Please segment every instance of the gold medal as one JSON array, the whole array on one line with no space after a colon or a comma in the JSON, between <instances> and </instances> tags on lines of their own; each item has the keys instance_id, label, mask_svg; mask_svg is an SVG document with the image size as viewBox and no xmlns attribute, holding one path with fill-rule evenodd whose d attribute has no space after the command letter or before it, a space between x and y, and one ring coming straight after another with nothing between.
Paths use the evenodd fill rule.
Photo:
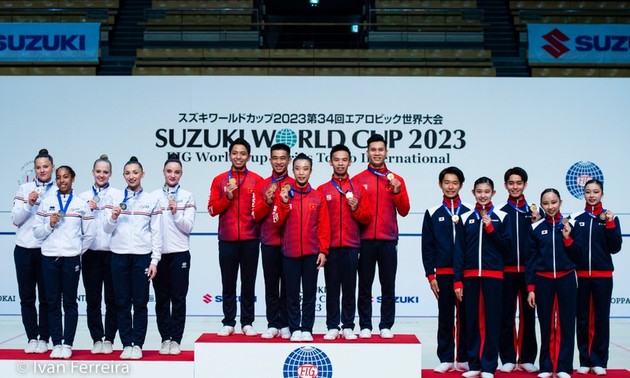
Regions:
<instances>
[{"instance_id":1,"label":"gold medal","mask_svg":"<svg viewBox=\"0 0 630 378\"><path fill-rule=\"evenodd\" d=\"M483 211L482 209L480 213L481 215L482 216L486 216L488 214L487 210L483 209Z\"/></svg>"},{"instance_id":2,"label":"gold medal","mask_svg":"<svg viewBox=\"0 0 630 378\"><path fill-rule=\"evenodd\" d=\"M123 202L122 201L119 205L122 210L126 210L127 208L127 204Z\"/></svg>"},{"instance_id":3,"label":"gold medal","mask_svg":"<svg viewBox=\"0 0 630 378\"><path fill-rule=\"evenodd\" d=\"M351 191L347 191L345 195L347 199L351 199L355 197L354 196L352 192Z\"/></svg>"},{"instance_id":4,"label":"gold medal","mask_svg":"<svg viewBox=\"0 0 630 378\"><path fill-rule=\"evenodd\" d=\"M535 204L531 204L530 207L531 212L534 213L538 213L538 209L536 205Z\"/></svg>"},{"instance_id":5,"label":"gold medal","mask_svg":"<svg viewBox=\"0 0 630 378\"><path fill-rule=\"evenodd\" d=\"M270 190L275 191L277 187L278 186L274 183L272 183L270 187Z\"/></svg>"},{"instance_id":6,"label":"gold medal","mask_svg":"<svg viewBox=\"0 0 630 378\"><path fill-rule=\"evenodd\" d=\"M287 191L290 191L291 190L291 186L289 184L285 184L287 185L284 185L283 189Z\"/></svg>"},{"instance_id":7,"label":"gold medal","mask_svg":"<svg viewBox=\"0 0 630 378\"><path fill-rule=\"evenodd\" d=\"M234 184L236 183L236 179L234 178L230 178L229 180L229 184Z\"/></svg>"},{"instance_id":8,"label":"gold medal","mask_svg":"<svg viewBox=\"0 0 630 378\"><path fill-rule=\"evenodd\" d=\"M600 213L599 218L603 221L605 221L607 219L606 214L607 213L604 212Z\"/></svg>"},{"instance_id":9,"label":"gold medal","mask_svg":"<svg viewBox=\"0 0 630 378\"><path fill-rule=\"evenodd\" d=\"M567 218L563 218L562 220L562 224L565 225L569 223L569 219Z\"/></svg>"},{"instance_id":10,"label":"gold medal","mask_svg":"<svg viewBox=\"0 0 630 378\"><path fill-rule=\"evenodd\" d=\"M457 214L453 214L451 218L454 223L458 223L459 219L459 216Z\"/></svg>"},{"instance_id":11,"label":"gold medal","mask_svg":"<svg viewBox=\"0 0 630 378\"><path fill-rule=\"evenodd\" d=\"M396 177L395 176L393 173L388 173L387 175L387 179L391 181L392 180Z\"/></svg>"}]
</instances>

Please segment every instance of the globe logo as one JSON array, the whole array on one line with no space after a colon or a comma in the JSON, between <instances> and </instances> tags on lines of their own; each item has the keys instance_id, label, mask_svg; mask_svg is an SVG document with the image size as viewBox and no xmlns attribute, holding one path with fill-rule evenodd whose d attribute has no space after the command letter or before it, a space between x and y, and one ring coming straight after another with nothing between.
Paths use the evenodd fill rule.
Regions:
<instances>
[{"instance_id":1,"label":"globe logo","mask_svg":"<svg viewBox=\"0 0 630 378\"><path fill-rule=\"evenodd\" d=\"M292 148L296 145L297 141L297 137L296 133L292 130L287 128L282 129L278 130L275 137L276 143L282 143Z\"/></svg>"},{"instance_id":2,"label":"globe logo","mask_svg":"<svg viewBox=\"0 0 630 378\"><path fill-rule=\"evenodd\" d=\"M283 378L314 378L316 377L327 378L332 377L333 369L332 364L328 356L321 350L315 347L309 346L304 346L294 350L289 354L284 363L283 370Z\"/></svg>"},{"instance_id":3,"label":"globe logo","mask_svg":"<svg viewBox=\"0 0 630 378\"><path fill-rule=\"evenodd\" d=\"M572 165L567 172L565 182L566 180L566 186L571 195L578 199L583 199L584 195L584 186L587 181L591 179L597 179L604 182L604 178L602 170L595 164L589 161L581 161Z\"/></svg>"}]
</instances>

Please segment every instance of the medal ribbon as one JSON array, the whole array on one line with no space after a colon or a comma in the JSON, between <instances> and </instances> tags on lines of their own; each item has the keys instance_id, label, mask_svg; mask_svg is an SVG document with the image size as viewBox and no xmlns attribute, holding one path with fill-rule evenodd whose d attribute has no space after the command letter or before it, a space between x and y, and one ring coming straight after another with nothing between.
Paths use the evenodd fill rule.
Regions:
<instances>
[{"instance_id":1,"label":"medal ribbon","mask_svg":"<svg viewBox=\"0 0 630 378\"><path fill-rule=\"evenodd\" d=\"M475 210L474 212L477 220L481 219L480 213L479 212L477 208L475 206ZM487 215L490 216L491 216L492 213L494 208L494 205L493 205L489 208L491 209L486 209L487 211Z\"/></svg>"},{"instance_id":2,"label":"medal ribbon","mask_svg":"<svg viewBox=\"0 0 630 378\"><path fill-rule=\"evenodd\" d=\"M447 203L443 200L443 206L447 212L451 217L454 215L459 215L462 203L460 199L458 206L454 209L454 212L448 205L447 207Z\"/></svg>"},{"instance_id":3,"label":"medal ribbon","mask_svg":"<svg viewBox=\"0 0 630 378\"><path fill-rule=\"evenodd\" d=\"M508 198L507 202L512 208L518 212L523 213L521 214L526 214L530 212L529 205L524 199L524 205L520 207L518 207Z\"/></svg>"},{"instance_id":4,"label":"medal ribbon","mask_svg":"<svg viewBox=\"0 0 630 378\"><path fill-rule=\"evenodd\" d=\"M297 189L292 187L289 192L290 197L294 197L296 193L303 194L308 194L312 190L312 186L309 185L308 189L306 191L302 191L298 190Z\"/></svg>"},{"instance_id":5,"label":"medal ribbon","mask_svg":"<svg viewBox=\"0 0 630 378\"><path fill-rule=\"evenodd\" d=\"M339 184L333 179L331 179L331 182L332 184L340 194L344 195L346 192L343 191ZM349 180L351 190L347 190L350 192L354 192L354 189L353 184L351 180Z\"/></svg>"},{"instance_id":6,"label":"medal ribbon","mask_svg":"<svg viewBox=\"0 0 630 378\"><path fill-rule=\"evenodd\" d=\"M129 191L128 193L127 187L124 192L124 198L122 202L126 204L129 199L133 198L138 195L144 190L142 189L137 192L132 192L133 194L130 198L128 195Z\"/></svg>"},{"instance_id":7,"label":"medal ribbon","mask_svg":"<svg viewBox=\"0 0 630 378\"><path fill-rule=\"evenodd\" d=\"M180 188L180 184L177 184L174 189L175 190L170 190L170 188L166 186L163 187L163 191L164 193L167 197L168 199L168 195L171 194L176 197L177 194Z\"/></svg>"},{"instance_id":8,"label":"medal ribbon","mask_svg":"<svg viewBox=\"0 0 630 378\"><path fill-rule=\"evenodd\" d=\"M284 180L289 175L286 173L282 175L277 177L274 177L274 176L272 173L271 182L274 183Z\"/></svg>"},{"instance_id":9,"label":"medal ribbon","mask_svg":"<svg viewBox=\"0 0 630 378\"><path fill-rule=\"evenodd\" d=\"M388 170L384 173L378 171L368 166L368 171L369 171L375 175L385 177L389 174L392 173Z\"/></svg>"},{"instance_id":10,"label":"medal ribbon","mask_svg":"<svg viewBox=\"0 0 630 378\"><path fill-rule=\"evenodd\" d=\"M248 171L246 168L244 171L243 179L239 181L237 179L237 184L240 188L240 186L245 179L248 173ZM228 183L232 178L232 171L231 169L227 172L228 174Z\"/></svg>"},{"instance_id":11,"label":"medal ribbon","mask_svg":"<svg viewBox=\"0 0 630 378\"><path fill-rule=\"evenodd\" d=\"M603 207L602 206L601 211L598 215L594 214L594 211L589 211L587 206L586 208L585 206L585 211L590 217L595 219L600 217L598 216L603 213L604 214L606 213L607 209L603 209ZM591 208L594 208L599 206L591 206Z\"/></svg>"},{"instance_id":12,"label":"medal ribbon","mask_svg":"<svg viewBox=\"0 0 630 378\"><path fill-rule=\"evenodd\" d=\"M42 187L43 189L43 191L47 191L52 187L53 183L52 179L49 183L42 183L37 180L35 181L36 187Z\"/></svg>"},{"instance_id":13,"label":"medal ribbon","mask_svg":"<svg viewBox=\"0 0 630 378\"><path fill-rule=\"evenodd\" d=\"M109 187L110 185L110 183L108 181L103 187L98 189L98 192L94 185L93 184L92 189L94 196L98 196L99 193L103 190Z\"/></svg>"},{"instance_id":14,"label":"medal ribbon","mask_svg":"<svg viewBox=\"0 0 630 378\"><path fill-rule=\"evenodd\" d=\"M61 196L61 194L58 190L57 192L57 197L61 213L66 214L68 208L70 203L71 203L73 196L73 192L71 191L64 207L63 202Z\"/></svg>"}]
</instances>

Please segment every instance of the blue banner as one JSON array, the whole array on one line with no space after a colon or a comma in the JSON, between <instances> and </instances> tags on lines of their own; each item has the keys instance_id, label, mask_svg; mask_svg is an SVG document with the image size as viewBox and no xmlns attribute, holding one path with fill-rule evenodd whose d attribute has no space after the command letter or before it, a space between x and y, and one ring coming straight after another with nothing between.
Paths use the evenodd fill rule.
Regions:
<instances>
[{"instance_id":1,"label":"blue banner","mask_svg":"<svg viewBox=\"0 0 630 378\"><path fill-rule=\"evenodd\" d=\"M599 24L595 25L581 24L528 24L529 58L530 63L556 63L605 64L623 64L630 63L630 25L612 24Z\"/></svg>"},{"instance_id":2,"label":"blue banner","mask_svg":"<svg viewBox=\"0 0 630 378\"><path fill-rule=\"evenodd\" d=\"M0 61L5 62L98 62L98 52L100 24L96 23L0 23Z\"/></svg>"}]
</instances>

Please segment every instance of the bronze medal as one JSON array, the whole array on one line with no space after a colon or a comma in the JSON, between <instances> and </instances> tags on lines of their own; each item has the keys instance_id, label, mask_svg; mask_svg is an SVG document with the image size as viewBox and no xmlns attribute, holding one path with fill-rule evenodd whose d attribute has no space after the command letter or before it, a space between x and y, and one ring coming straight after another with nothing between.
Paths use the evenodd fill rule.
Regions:
<instances>
[{"instance_id":1,"label":"bronze medal","mask_svg":"<svg viewBox=\"0 0 630 378\"><path fill-rule=\"evenodd\" d=\"M562 224L565 225L569 223L569 219L567 218L563 218L562 220Z\"/></svg>"},{"instance_id":2,"label":"bronze medal","mask_svg":"<svg viewBox=\"0 0 630 378\"><path fill-rule=\"evenodd\" d=\"M607 213L604 212L600 213L599 218L603 221L605 221L607 219L606 214Z\"/></svg>"}]
</instances>

